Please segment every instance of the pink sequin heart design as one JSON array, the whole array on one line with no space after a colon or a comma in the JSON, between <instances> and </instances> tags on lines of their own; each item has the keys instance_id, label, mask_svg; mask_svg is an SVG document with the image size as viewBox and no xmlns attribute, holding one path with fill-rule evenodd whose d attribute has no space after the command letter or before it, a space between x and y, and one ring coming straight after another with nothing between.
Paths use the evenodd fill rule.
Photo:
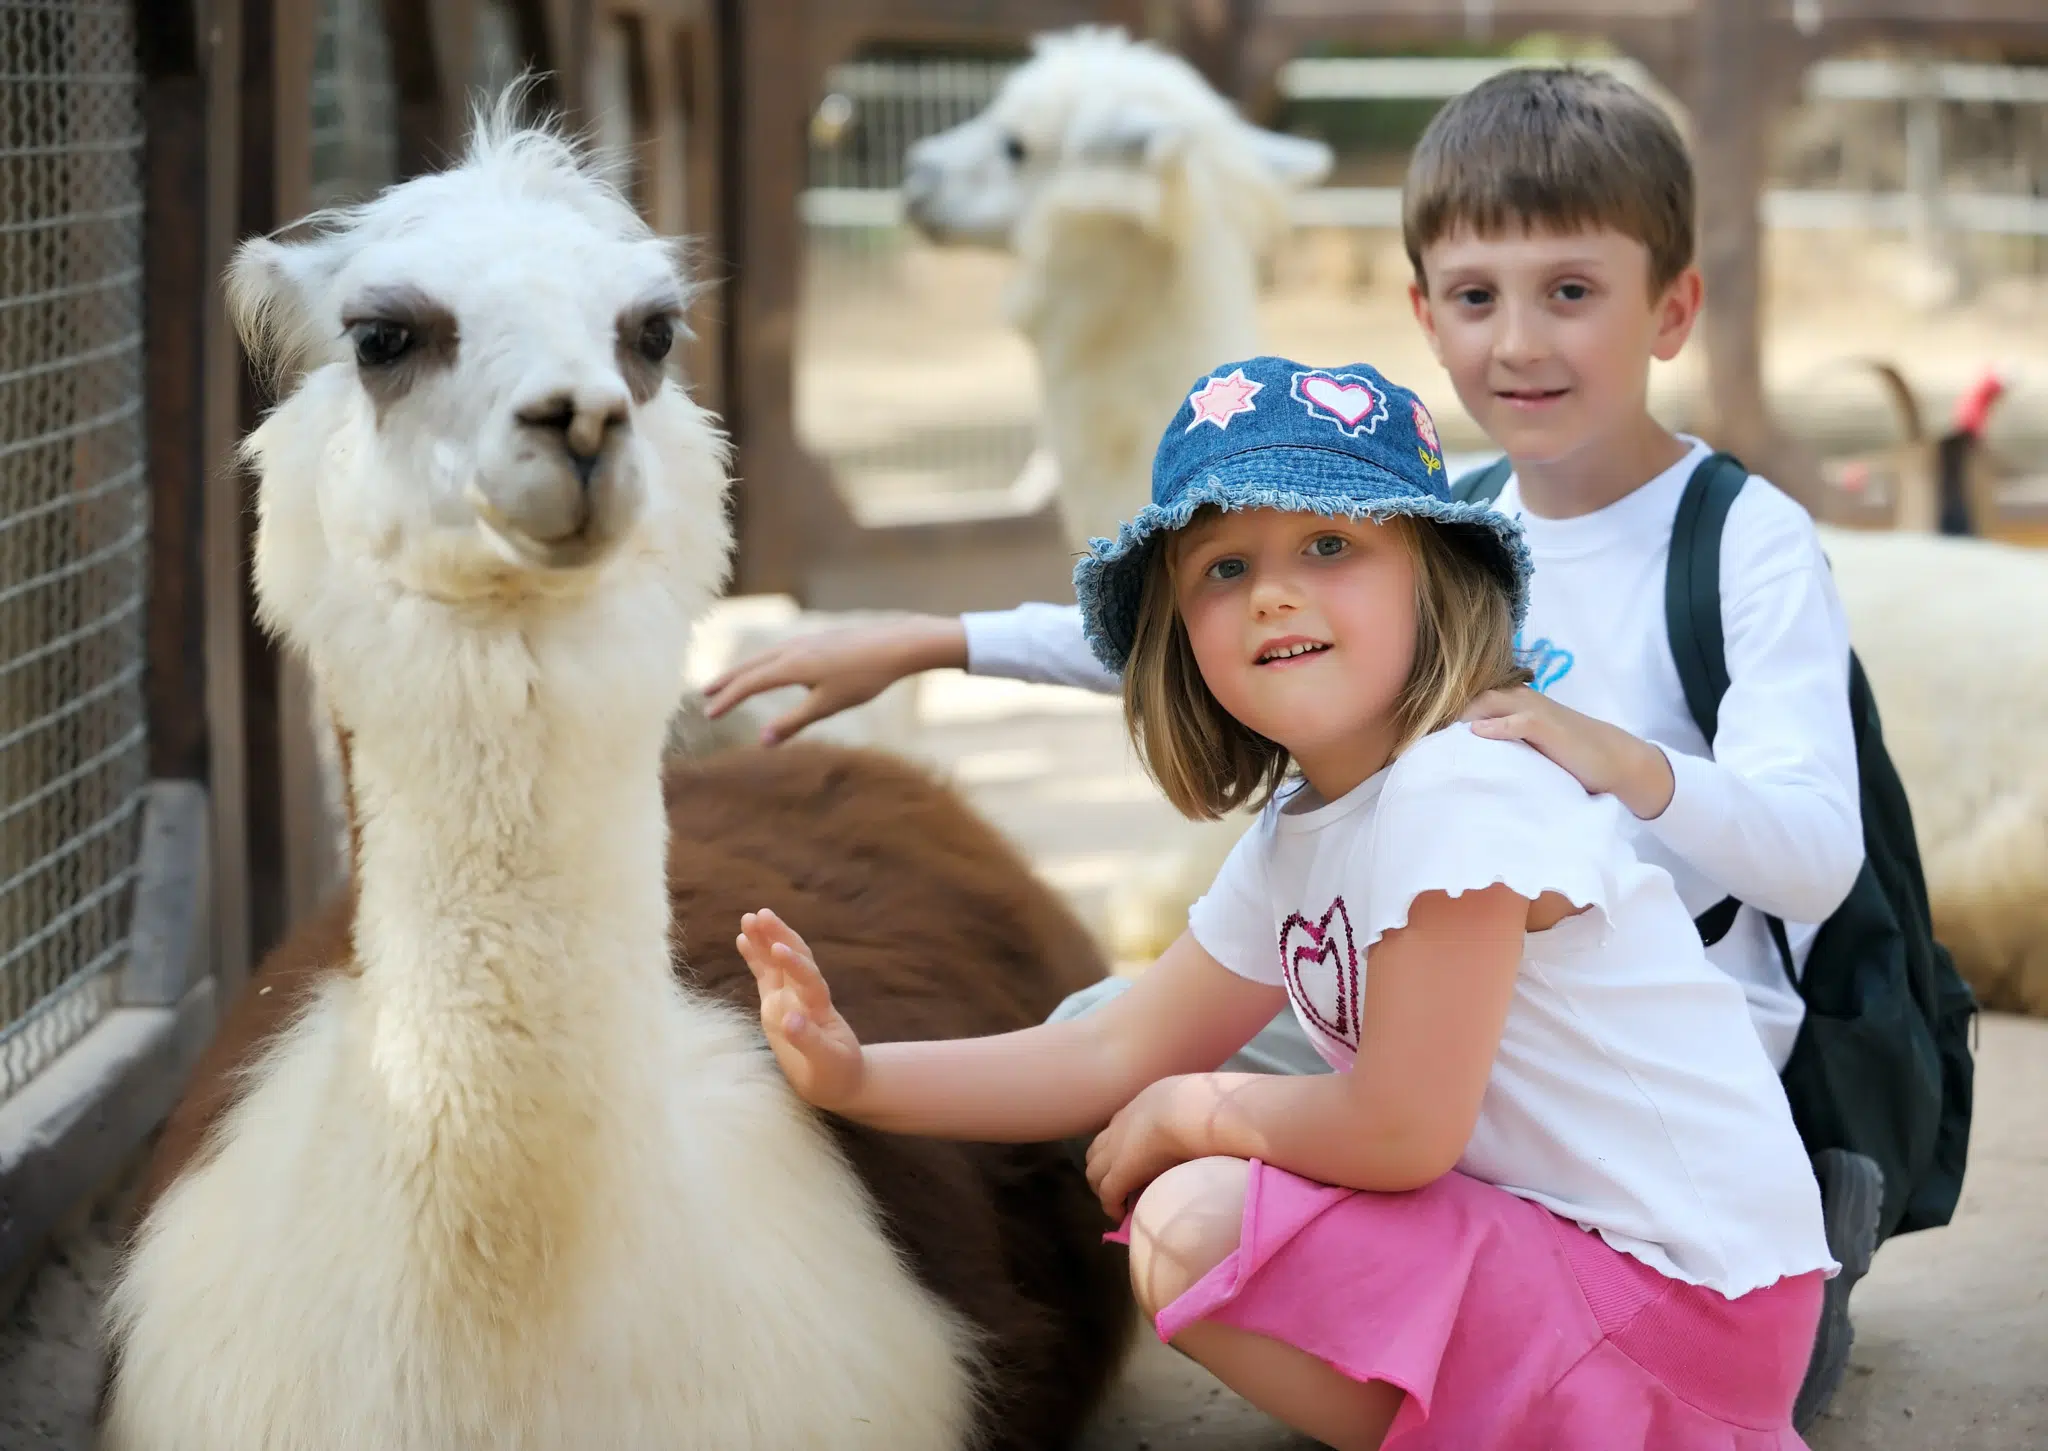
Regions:
<instances>
[{"instance_id":1,"label":"pink sequin heart design","mask_svg":"<svg viewBox=\"0 0 2048 1451\"><path fill-rule=\"evenodd\" d=\"M1299 913L1290 915L1282 925L1280 943L1283 977L1287 990L1303 1016L1324 1033L1356 1051L1359 1042L1360 990L1358 959L1348 910L1341 895L1315 924ZM1327 963L1327 969L1313 973L1313 983L1304 976L1304 968L1312 969Z\"/></svg>"}]
</instances>

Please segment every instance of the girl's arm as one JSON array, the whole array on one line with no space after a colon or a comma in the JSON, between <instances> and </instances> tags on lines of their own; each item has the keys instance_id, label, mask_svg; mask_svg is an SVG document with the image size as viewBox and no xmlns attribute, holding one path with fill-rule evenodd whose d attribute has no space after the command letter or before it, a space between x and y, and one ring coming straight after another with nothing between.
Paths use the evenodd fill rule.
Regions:
<instances>
[{"instance_id":1,"label":"girl's arm","mask_svg":"<svg viewBox=\"0 0 2048 1451\"><path fill-rule=\"evenodd\" d=\"M1089 1174L1107 1209L1116 1214L1155 1176L1174 1163L1211 1155L1256 1159L1319 1182L1387 1193L1421 1187L1454 1167L1470 1139L1503 1031L1528 930L1540 930L1571 910L1549 893L1536 904L1498 885L1454 897L1435 891L1414 898L1405 926L1387 933L1372 946L1364 993L1362 1039L1352 1072L1309 1076L1206 1073L1155 1085L1130 1104L1091 1148Z\"/></svg>"},{"instance_id":2,"label":"girl's arm","mask_svg":"<svg viewBox=\"0 0 2048 1451\"><path fill-rule=\"evenodd\" d=\"M1228 972L1185 934L1126 992L1081 1018L988 1037L862 1046L834 1007L825 981L802 938L766 911L744 917L739 946L761 989L763 1026L772 1049L799 1095L829 1112L888 1131L984 1142L1033 1142L1059 1139L1100 1127L1142 1088L1157 1078L1212 1069L1240 1047L1279 1010L1284 992Z\"/></svg>"}]
</instances>

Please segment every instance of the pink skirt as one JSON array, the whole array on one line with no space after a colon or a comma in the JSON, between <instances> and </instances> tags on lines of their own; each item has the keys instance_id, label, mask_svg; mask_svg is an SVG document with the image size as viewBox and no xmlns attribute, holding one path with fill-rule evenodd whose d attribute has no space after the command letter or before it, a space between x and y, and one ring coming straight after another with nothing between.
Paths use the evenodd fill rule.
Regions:
<instances>
[{"instance_id":1,"label":"pink skirt","mask_svg":"<svg viewBox=\"0 0 2048 1451\"><path fill-rule=\"evenodd\" d=\"M1238 1248L1157 1316L1156 1332L1168 1342L1198 1319L1226 1324L1296 1346L1359 1381L1386 1381L1407 1393L1382 1451L1618 1451L1790 1451L1805 1445L1790 1424L1791 1408L1810 1355L1821 1306L1822 1272L1791 1277L1732 1301L1712 1290L1668 1278L1536 1204L1455 1172L1413 1193L1375 1194L1322 1185L1253 1161ZM1108 1237L1127 1243L1129 1223Z\"/></svg>"}]
</instances>

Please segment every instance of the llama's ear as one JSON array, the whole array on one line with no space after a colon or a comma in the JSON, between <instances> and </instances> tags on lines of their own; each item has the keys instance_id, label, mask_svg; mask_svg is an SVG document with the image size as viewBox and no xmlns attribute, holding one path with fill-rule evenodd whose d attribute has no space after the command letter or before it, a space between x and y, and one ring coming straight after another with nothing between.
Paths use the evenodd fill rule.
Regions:
<instances>
[{"instance_id":1,"label":"llama's ear","mask_svg":"<svg viewBox=\"0 0 2048 1451\"><path fill-rule=\"evenodd\" d=\"M1110 100L1095 106L1084 106L1076 117L1068 136L1068 153L1089 163L1158 171L1180 155L1187 138L1187 127L1142 102Z\"/></svg>"},{"instance_id":2,"label":"llama's ear","mask_svg":"<svg viewBox=\"0 0 2048 1451\"><path fill-rule=\"evenodd\" d=\"M286 244L267 238L252 238L240 244L228 269L225 286L229 317L256 371L274 385L291 381L304 368L305 356L312 344L311 304L328 263L316 243Z\"/></svg>"},{"instance_id":3,"label":"llama's ear","mask_svg":"<svg viewBox=\"0 0 2048 1451\"><path fill-rule=\"evenodd\" d=\"M1331 172L1334 162L1332 149L1323 142L1273 131L1247 124L1245 128L1253 152L1275 183L1288 190L1306 189L1321 184Z\"/></svg>"}]
</instances>

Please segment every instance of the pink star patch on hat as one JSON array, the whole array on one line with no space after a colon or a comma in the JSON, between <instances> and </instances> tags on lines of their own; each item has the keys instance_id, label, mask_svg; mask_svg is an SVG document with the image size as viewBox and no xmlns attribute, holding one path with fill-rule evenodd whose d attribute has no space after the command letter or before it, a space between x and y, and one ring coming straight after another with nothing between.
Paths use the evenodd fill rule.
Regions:
<instances>
[{"instance_id":1,"label":"pink star patch on hat","mask_svg":"<svg viewBox=\"0 0 2048 1451\"><path fill-rule=\"evenodd\" d=\"M1245 378L1242 368L1237 368L1230 375L1211 378L1188 399L1195 415L1185 431L1190 431L1203 422L1213 423L1219 430L1226 429L1231 418L1239 414L1254 412L1256 407L1250 400L1265 387L1263 383Z\"/></svg>"}]
</instances>

